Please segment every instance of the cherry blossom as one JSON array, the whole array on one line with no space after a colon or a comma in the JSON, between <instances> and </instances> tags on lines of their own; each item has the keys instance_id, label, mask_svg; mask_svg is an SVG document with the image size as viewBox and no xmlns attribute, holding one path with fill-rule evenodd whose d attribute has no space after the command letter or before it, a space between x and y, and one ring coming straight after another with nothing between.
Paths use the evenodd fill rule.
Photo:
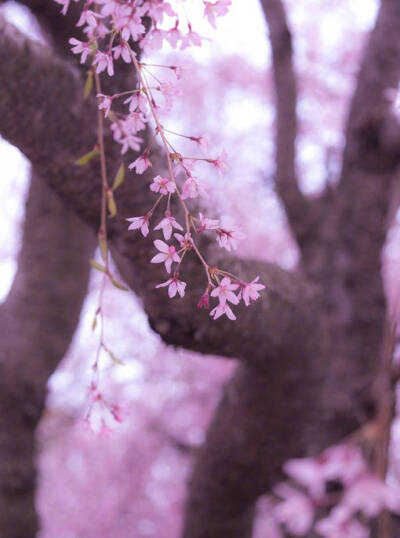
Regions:
<instances>
[{"instance_id":1,"label":"cherry blossom","mask_svg":"<svg viewBox=\"0 0 400 538\"><path fill-rule=\"evenodd\" d=\"M202 42L202 37L197 33L193 31L190 25L189 26L189 32L186 34L182 36L181 48L182 50L191 45L197 46L201 46Z\"/></svg>"},{"instance_id":2,"label":"cherry blossom","mask_svg":"<svg viewBox=\"0 0 400 538\"><path fill-rule=\"evenodd\" d=\"M160 240L155 240L154 243L155 246L160 252L151 259L151 263L165 263L165 266L168 273L172 272L171 271L171 266L173 262L178 262L182 261L176 251L175 247L173 245L169 245L164 242Z\"/></svg>"},{"instance_id":3,"label":"cherry blossom","mask_svg":"<svg viewBox=\"0 0 400 538\"><path fill-rule=\"evenodd\" d=\"M185 235L184 236L178 233L175 233L174 236L179 242L182 249L187 249L187 250L191 249L193 245L193 241L190 233L185 233Z\"/></svg>"},{"instance_id":4,"label":"cherry blossom","mask_svg":"<svg viewBox=\"0 0 400 538\"><path fill-rule=\"evenodd\" d=\"M217 169L219 172L221 174L227 171L228 167L227 166L227 155L226 151L223 151L220 156L216 159L212 160L209 160Z\"/></svg>"},{"instance_id":5,"label":"cherry blossom","mask_svg":"<svg viewBox=\"0 0 400 538\"><path fill-rule=\"evenodd\" d=\"M170 215L166 215L154 229L155 230L162 230L165 239L168 240L170 239L172 234L173 228L180 230L184 231L183 230L182 226L177 222L175 218Z\"/></svg>"},{"instance_id":6,"label":"cherry blossom","mask_svg":"<svg viewBox=\"0 0 400 538\"><path fill-rule=\"evenodd\" d=\"M171 17L177 16L176 12L172 9L171 5L167 2L155 3L157 2L144 2L144 12L147 11L148 15L153 18L155 22L160 23L162 22L164 14L165 14Z\"/></svg>"},{"instance_id":7,"label":"cherry blossom","mask_svg":"<svg viewBox=\"0 0 400 538\"><path fill-rule=\"evenodd\" d=\"M366 473L349 486L344 495L342 505L354 514L359 511L369 518L377 517L381 510L386 509L399 513L400 506L399 495L399 490L390 487L375 476L369 473Z\"/></svg>"},{"instance_id":8,"label":"cherry blossom","mask_svg":"<svg viewBox=\"0 0 400 538\"><path fill-rule=\"evenodd\" d=\"M129 218L125 219L130 222L131 222L131 224L128 228L128 230L132 230L140 228L143 235L145 237L148 235L149 231L149 220L151 216L151 213L146 214L148 215L137 217Z\"/></svg>"},{"instance_id":9,"label":"cherry blossom","mask_svg":"<svg viewBox=\"0 0 400 538\"><path fill-rule=\"evenodd\" d=\"M135 169L137 174L141 174L148 168L152 166L152 164L149 159L148 156L148 152L144 152L141 156L131 163L130 163L128 167L130 170Z\"/></svg>"},{"instance_id":10,"label":"cherry blossom","mask_svg":"<svg viewBox=\"0 0 400 538\"><path fill-rule=\"evenodd\" d=\"M220 247L224 248L228 251L230 251L237 248L237 242L243 238L244 234L238 230L230 230L223 228L219 228L216 230L217 236L217 241Z\"/></svg>"},{"instance_id":11,"label":"cherry blossom","mask_svg":"<svg viewBox=\"0 0 400 538\"><path fill-rule=\"evenodd\" d=\"M99 73L103 72L106 68L109 76L113 76L114 72L113 61L111 54L105 53L101 51L97 51L93 60L93 65L97 65L96 72Z\"/></svg>"},{"instance_id":12,"label":"cherry blossom","mask_svg":"<svg viewBox=\"0 0 400 538\"><path fill-rule=\"evenodd\" d=\"M220 285L212 290L211 295L213 297L218 297L220 303L223 307L226 303L228 301L234 304L239 304L239 298L232 292L240 286L237 284L232 284L230 277L224 277L221 282Z\"/></svg>"},{"instance_id":13,"label":"cherry blossom","mask_svg":"<svg viewBox=\"0 0 400 538\"><path fill-rule=\"evenodd\" d=\"M98 23L97 18L100 18L101 16L100 14L96 13L89 9L84 9L76 25L77 26L79 27L85 25L83 24L87 24L92 30L96 27Z\"/></svg>"},{"instance_id":14,"label":"cherry blossom","mask_svg":"<svg viewBox=\"0 0 400 538\"><path fill-rule=\"evenodd\" d=\"M74 47L71 49L74 54L82 54L81 57L80 63L84 64L86 60L88 55L92 52L90 43L80 41L74 38L70 38L68 42Z\"/></svg>"},{"instance_id":15,"label":"cherry blossom","mask_svg":"<svg viewBox=\"0 0 400 538\"><path fill-rule=\"evenodd\" d=\"M122 41L121 43L113 48L113 54L115 59L119 59L120 56L126 63L130 63L131 61L131 55L130 50L126 42Z\"/></svg>"},{"instance_id":16,"label":"cherry blossom","mask_svg":"<svg viewBox=\"0 0 400 538\"><path fill-rule=\"evenodd\" d=\"M204 14L208 19L209 23L216 29L216 23L215 16L221 16L225 15L228 11L228 9L231 4L231 0L219 0L213 3L211 2L204 2L205 9L204 10Z\"/></svg>"},{"instance_id":17,"label":"cherry blossom","mask_svg":"<svg viewBox=\"0 0 400 538\"><path fill-rule=\"evenodd\" d=\"M69 7L70 1L72 0L55 0L56 2L57 3L63 6L61 12L64 16L66 14ZM80 0L74 0L73 1L77 2Z\"/></svg>"},{"instance_id":18,"label":"cherry blossom","mask_svg":"<svg viewBox=\"0 0 400 538\"><path fill-rule=\"evenodd\" d=\"M196 178L191 175L185 182L182 189L182 199L192 198L196 198L200 195L204 197L208 197L207 187Z\"/></svg>"},{"instance_id":19,"label":"cherry blossom","mask_svg":"<svg viewBox=\"0 0 400 538\"><path fill-rule=\"evenodd\" d=\"M151 166L150 151L154 138L160 137L161 144L165 150L170 177L155 176L149 186L151 191L160 195L146 215L127 219L130 224L129 230L140 229L145 238L150 232L149 221L157 206L165 203L162 197L167 196L164 218L154 227L154 231L162 230L164 240L169 241L173 234L184 254L190 251L200 259L206 273L207 287L197 306L209 308L209 293L220 301L209 314L215 319L225 314L230 319L236 319L228 303L237 304L242 298L246 305L260 296L259 291L265 287L258 282L258 277L249 283L242 282L232 274L233 281L221 269L210 267L192 236L190 232L216 231L218 245L229 251L237 246L237 241L243 236L241 232L222 227L219 220L207 218L200 212L198 220L191 213L186 200L208 195L207 187L193 174L197 161L205 161L216 167L219 172L225 172L227 155L224 150L216 159L207 158L185 157L168 141L169 134L181 136L207 150L207 136L188 136L168 130L160 121L160 114L170 109L175 98L183 94L176 80L160 78L151 72L152 67L163 67L174 72L176 79L180 79L182 68L178 65L152 65L143 61L131 47L130 40L135 41L144 52L161 47L165 39L174 47L179 44L182 50L190 45L200 46L203 39L193 28L186 17L187 33L181 33L179 16L166 0L133 0L127 3L116 0L91 0L85 2L77 24L88 37L88 43L71 38L72 52L81 55L81 64L90 56L92 72L95 67L98 108L112 119L110 127L114 140L120 144L122 155L129 151L140 152L129 165L129 169L141 174ZM120 59L130 65L134 75L135 85L126 91L109 95L102 93L100 74L106 71L110 77L114 75L114 62ZM175 247L157 239L154 243L159 252L151 259L151 263L165 263L166 270L170 273L173 262L180 263L181 259ZM227 13L231 0L204 1L204 14L213 26L217 17ZM173 231L183 232L183 228L170 213L171 197L176 193L175 198L184 211L186 228L184 235ZM168 295L183 294L184 286L178 279L177 275L157 287L168 286ZM148 147L140 154L143 139L138 135L150 122L154 122L154 137L150 139ZM124 96L123 104L129 107L129 114L112 109L113 101ZM166 16L174 18L173 24L164 28L159 25ZM71 0L57 0L63 7L63 14L67 10ZM178 189L174 174L185 174ZM110 189L103 189L103 196L109 196ZM239 295L233 292L239 288Z\"/></svg>"},{"instance_id":20,"label":"cherry blossom","mask_svg":"<svg viewBox=\"0 0 400 538\"><path fill-rule=\"evenodd\" d=\"M173 48L176 48L177 45L182 36L180 31L178 29L178 21L177 19L176 25L172 28L167 31L165 35L166 39ZM178 75L177 78L179 78Z\"/></svg>"},{"instance_id":21,"label":"cherry blossom","mask_svg":"<svg viewBox=\"0 0 400 538\"><path fill-rule=\"evenodd\" d=\"M153 179L153 183L150 186L150 190L157 193L158 192L161 194L166 195L170 193L174 193L176 189L176 186L174 182L167 178L158 175Z\"/></svg>"},{"instance_id":22,"label":"cherry blossom","mask_svg":"<svg viewBox=\"0 0 400 538\"><path fill-rule=\"evenodd\" d=\"M285 484L279 484L276 489L276 493L284 499L274 507L273 514L277 521L284 524L287 530L293 535L300 536L307 534L311 527L314 519L314 506L308 497L300 491Z\"/></svg>"},{"instance_id":23,"label":"cherry blossom","mask_svg":"<svg viewBox=\"0 0 400 538\"><path fill-rule=\"evenodd\" d=\"M227 303L223 304L220 303L220 304L213 308L210 312L210 316L212 316L214 320L218 319L221 316L225 314L228 318L232 320L236 320L236 317Z\"/></svg>"},{"instance_id":24,"label":"cherry blossom","mask_svg":"<svg viewBox=\"0 0 400 538\"><path fill-rule=\"evenodd\" d=\"M254 301L258 299L261 295L257 292L265 288L265 286L257 283L259 279L258 275L252 282L248 283L241 283L242 288L240 291L239 296L242 296L244 302L248 307L250 303L250 299Z\"/></svg>"},{"instance_id":25,"label":"cherry blossom","mask_svg":"<svg viewBox=\"0 0 400 538\"><path fill-rule=\"evenodd\" d=\"M197 232L199 232L207 230L216 230L219 228L220 224L219 220L206 218L202 213L199 213L199 218L200 224L197 228Z\"/></svg>"},{"instance_id":26,"label":"cherry blossom","mask_svg":"<svg viewBox=\"0 0 400 538\"><path fill-rule=\"evenodd\" d=\"M140 145L143 140L139 137L135 135L135 131L132 133L132 127L130 123L129 118L123 120L119 120L111 124L111 129L113 132L115 142L116 141L122 145L121 152L122 154L126 153L128 149L132 149L134 151L140 151Z\"/></svg>"},{"instance_id":27,"label":"cherry blossom","mask_svg":"<svg viewBox=\"0 0 400 538\"><path fill-rule=\"evenodd\" d=\"M367 528L358 521L349 517L348 511L341 506L336 506L327 517L318 521L315 526L316 531L324 538L369 538L370 534Z\"/></svg>"},{"instance_id":28,"label":"cherry blossom","mask_svg":"<svg viewBox=\"0 0 400 538\"><path fill-rule=\"evenodd\" d=\"M146 98L142 95L138 93L134 93L128 98L124 101L124 104L129 104L129 111L132 112L136 111L138 109L144 114L148 113L147 112L147 102Z\"/></svg>"},{"instance_id":29,"label":"cherry blossom","mask_svg":"<svg viewBox=\"0 0 400 538\"><path fill-rule=\"evenodd\" d=\"M325 491L325 477L322 465L314 459L310 458L300 458L296 459L292 459L286 462L284 466L284 469L286 473L300 484L308 489L312 497L317 498L321 498Z\"/></svg>"},{"instance_id":30,"label":"cherry blossom","mask_svg":"<svg viewBox=\"0 0 400 538\"><path fill-rule=\"evenodd\" d=\"M181 297L183 297L185 293L186 283L182 281L180 281L178 277L180 275L176 272L173 277L165 282L160 284L156 285L156 288L164 287L168 286L168 296L171 298L176 297L174 296L178 293Z\"/></svg>"},{"instance_id":31,"label":"cherry blossom","mask_svg":"<svg viewBox=\"0 0 400 538\"><path fill-rule=\"evenodd\" d=\"M112 103L112 97L105 95L101 93L98 93L97 96L99 99L98 109L104 109L105 113L105 117L107 117L110 111Z\"/></svg>"}]
</instances>

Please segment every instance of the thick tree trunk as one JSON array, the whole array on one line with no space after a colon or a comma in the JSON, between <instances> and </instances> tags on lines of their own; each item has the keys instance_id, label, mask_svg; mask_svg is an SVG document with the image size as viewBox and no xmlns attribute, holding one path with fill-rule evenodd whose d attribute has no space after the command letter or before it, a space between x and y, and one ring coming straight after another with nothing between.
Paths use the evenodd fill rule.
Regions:
<instances>
[{"instance_id":1,"label":"thick tree trunk","mask_svg":"<svg viewBox=\"0 0 400 538\"><path fill-rule=\"evenodd\" d=\"M81 306L86 294L89 273L88 262L93 246L93 237L89 231L83 230L78 220L55 194L50 193L44 182L33 173L27 204L22 247L18 259L18 270L10 293L6 301L0 308L0 535L5 538L33 538L39 528L35 510L35 432L45 404L47 380L65 354L78 322Z\"/></svg>"}]
</instances>

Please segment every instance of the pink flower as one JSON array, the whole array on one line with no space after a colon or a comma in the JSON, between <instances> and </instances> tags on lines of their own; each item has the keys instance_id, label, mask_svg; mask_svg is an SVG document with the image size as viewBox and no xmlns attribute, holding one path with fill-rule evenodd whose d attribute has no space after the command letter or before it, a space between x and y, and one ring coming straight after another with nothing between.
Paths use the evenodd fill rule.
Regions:
<instances>
[{"instance_id":1,"label":"pink flower","mask_svg":"<svg viewBox=\"0 0 400 538\"><path fill-rule=\"evenodd\" d=\"M69 38L69 42L72 46L73 44L72 51L74 54L78 54L82 53L80 63L84 64L86 60L88 55L92 52L91 48L91 44L86 42L82 42L74 38Z\"/></svg>"},{"instance_id":2,"label":"pink flower","mask_svg":"<svg viewBox=\"0 0 400 538\"><path fill-rule=\"evenodd\" d=\"M297 458L289 460L285 463L284 468L285 471L288 475L299 483L307 488L311 496L318 499L322 497L325 492L325 478L322 465L314 459L310 458Z\"/></svg>"},{"instance_id":3,"label":"pink flower","mask_svg":"<svg viewBox=\"0 0 400 538\"><path fill-rule=\"evenodd\" d=\"M187 250L191 249L193 245L193 241L190 233L186 233L184 236L178 233L175 233L174 236L179 242L182 249L187 249Z\"/></svg>"},{"instance_id":4,"label":"pink flower","mask_svg":"<svg viewBox=\"0 0 400 538\"><path fill-rule=\"evenodd\" d=\"M146 114L147 110L147 100L143 95L136 93L134 93L124 101L124 105L129 103L129 111L132 112L136 111L138 108L140 112Z\"/></svg>"},{"instance_id":5,"label":"pink flower","mask_svg":"<svg viewBox=\"0 0 400 538\"><path fill-rule=\"evenodd\" d=\"M174 246L166 244L166 243L160 240L155 240L154 243L155 246L160 252L151 259L151 263L165 263L165 266L168 273L172 272L171 271L171 266L173 262L179 262L181 261L179 256L176 252L176 250Z\"/></svg>"},{"instance_id":6,"label":"pink flower","mask_svg":"<svg viewBox=\"0 0 400 538\"><path fill-rule=\"evenodd\" d=\"M63 6L61 13L64 15L66 14L69 7L70 1L72 0L55 0L56 2L57 3ZM73 0L74 2L78 2L80 0Z\"/></svg>"},{"instance_id":7,"label":"pink flower","mask_svg":"<svg viewBox=\"0 0 400 538\"><path fill-rule=\"evenodd\" d=\"M105 53L101 51L97 51L95 55L95 57L93 61L93 65L97 65L96 72L99 73L103 72L106 68L109 76L113 76L114 72L113 64L113 60L111 55L107 53Z\"/></svg>"},{"instance_id":8,"label":"pink flower","mask_svg":"<svg viewBox=\"0 0 400 538\"><path fill-rule=\"evenodd\" d=\"M236 318L231 309L226 302L224 305L220 304L212 309L210 312L210 317L211 315L215 321L217 319L224 314L231 320L235 320Z\"/></svg>"},{"instance_id":9,"label":"pink flower","mask_svg":"<svg viewBox=\"0 0 400 538\"><path fill-rule=\"evenodd\" d=\"M196 231L199 232L207 230L216 230L219 228L220 224L219 220L215 220L206 218L202 213L199 213L199 215L200 225L198 226Z\"/></svg>"},{"instance_id":10,"label":"pink flower","mask_svg":"<svg viewBox=\"0 0 400 538\"><path fill-rule=\"evenodd\" d=\"M83 24L87 24L90 28L92 30L96 27L98 23L97 18L101 18L101 15L92 11L88 9L84 9L80 17L80 18L76 24L79 27L85 25Z\"/></svg>"},{"instance_id":11,"label":"pink flower","mask_svg":"<svg viewBox=\"0 0 400 538\"><path fill-rule=\"evenodd\" d=\"M231 4L231 0L219 0L213 3L205 1L204 4L205 8L204 10L204 14L208 19L209 23L216 29L216 25L215 16L221 16L225 15L228 11L228 9Z\"/></svg>"},{"instance_id":12,"label":"pink flower","mask_svg":"<svg viewBox=\"0 0 400 538\"><path fill-rule=\"evenodd\" d=\"M163 233L165 239L168 240L170 239L172 234L173 228L175 228L179 230L183 230L182 226L177 222L175 218L169 215L168 215L163 219L162 219L158 225L153 230L157 230L161 229Z\"/></svg>"},{"instance_id":13,"label":"pink flower","mask_svg":"<svg viewBox=\"0 0 400 538\"><path fill-rule=\"evenodd\" d=\"M318 521L315 526L315 530L323 537L328 538L369 538L370 534L368 529L355 519L352 519L347 509L346 509L340 504L331 510L329 516Z\"/></svg>"},{"instance_id":14,"label":"pink flower","mask_svg":"<svg viewBox=\"0 0 400 538\"><path fill-rule=\"evenodd\" d=\"M160 194L166 195L170 193L174 193L176 189L176 186L174 182L167 178L158 175L154 178L153 182L150 186L150 190L154 192L160 192Z\"/></svg>"},{"instance_id":15,"label":"pink flower","mask_svg":"<svg viewBox=\"0 0 400 538\"><path fill-rule=\"evenodd\" d=\"M254 301L260 297L259 290L265 289L265 286L261 284L256 284L259 279L258 275L252 282L248 283L241 283L242 288L239 295L243 297L244 302L248 307L250 303L250 299Z\"/></svg>"},{"instance_id":16,"label":"pink flower","mask_svg":"<svg viewBox=\"0 0 400 538\"><path fill-rule=\"evenodd\" d=\"M115 421L122 423L123 421L121 410L121 407L117 404L113 404L111 407L110 411Z\"/></svg>"},{"instance_id":17,"label":"pink flower","mask_svg":"<svg viewBox=\"0 0 400 538\"><path fill-rule=\"evenodd\" d=\"M153 2L145 2L146 10L148 11L148 15L156 22L158 23L162 22L164 13L169 16L173 17L177 15L168 2L157 2L151 1Z\"/></svg>"},{"instance_id":18,"label":"pink flower","mask_svg":"<svg viewBox=\"0 0 400 538\"><path fill-rule=\"evenodd\" d=\"M208 193L204 184L197 180L197 178L190 176L185 182L182 189L182 199L191 198L195 198L200 195L204 197L208 197Z\"/></svg>"},{"instance_id":19,"label":"pink flower","mask_svg":"<svg viewBox=\"0 0 400 538\"><path fill-rule=\"evenodd\" d=\"M130 36L131 36L133 41L137 41L139 37L145 33L145 28L141 23L134 19L131 19L129 23L122 29L122 34L121 32L122 38L126 41L128 41Z\"/></svg>"},{"instance_id":20,"label":"pink flower","mask_svg":"<svg viewBox=\"0 0 400 538\"><path fill-rule=\"evenodd\" d=\"M142 140L141 138L136 136L135 126L133 125L130 117L126 117L111 124L111 129L113 132L113 136L116 141L122 145L121 153L125 153L129 148L135 151L139 151Z\"/></svg>"},{"instance_id":21,"label":"pink flower","mask_svg":"<svg viewBox=\"0 0 400 538\"><path fill-rule=\"evenodd\" d=\"M356 447L349 444L341 444L339 445L333 446L324 451L319 459L323 469L325 480L340 480L345 484L353 482L358 476L366 471L366 463L359 447Z\"/></svg>"},{"instance_id":22,"label":"pink flower","mask_svg":"<svg viewBox=\"0 0 400 538\"><path fill-rule=\"evenodd\" d=\"M152 166L152 164L148 158L148 153L146 150L145 152L128 166L130 170L134 168L136 169L136 173L138 174L142 174L146 169Z\"/></svg>"},{"instance_id":23,"label":"pink flower","mask_svg":"<svg viewBox=\"0 0 400 538\"><path fill-rule=\"evenodd\" d=\"M219 286L213 289L210 296L218 297L220 305L224 306L226 303L228 301L234 304L238 304L239 300L237 296L232 292L239 287L238 284L232 284L230 277L224 277L221 282Z\"/></svg>"},{"instance_id":24,"label":"pink flower","mask_svg":"<svg viewBox=\"0 0 400 538\"><path fill-rule=\"evenodd\" d=\"M61 13L64 15L67 13L68 7L69 9L70 0L54 0L58 3L63 6Z\"/></svg>"},{"instance_id":25,"label":"pink flower","mask_svg":"<svg viewBox=\"0 0 400 538\"><path fill-rule=\"evenodd\" d=\"M114 58L117 59L121 56L123 60L127 63L131 63L131 57L130 50L126 42L122 41L119 45L115 46L113 49Z\"/></svg>"},{"instance_id":26,"label":"pink flower","mask_svg":"<svg viewBox=\"0 0 400 538\"><path fill-rule=\"evenodd\" d=\"M345 492L342 502L343 506L347 508L352 513L362 512L367 518L375 518L384 509L388 509L392 511L399 512L399 491L390 487L377 477L371 474L367 473L351 484Z\"/></svg>"},{"instance_id":27,"label":"pink flower","mask_svg":"<svg viewBox=\"0 0 400 538\"><path fill-rule=\"evenodd\" d=\"M129 226L128 230L132 230L140 228L143 235L145 237L148 235L149 231L149 220L151 216L151 213L146 214L148 215L138 217L130 218L125 219L133 224Z\"/></svg>"},{"instance_id":28,"label":"pink flower","mask_svg":"<svg viewBox=\"0 0 400 538\"><path fill-rule=\"evenodd\" d=\"M312 525L314 517L314 506L308 497L299 491L285 484L281 484L276 489L276 493L285 499L277 505L273 510L273 514L278 521L284 524L286 528L291 534L299 536L307 534Z\"/></svg>"},{"instance_id":29,"label":"pink flower","mask_svg":"<svg viewBox=\"0 0 400 538\"><path fill-rule=\"evenodd\" d=\"M221 228L216 229L217 237L217 241L220 247L224 248L228 251L230 251L237 248L237 241L243 238L244 234L237 230L229 230Z\"/></svg>"},{"instance_id":30,"label":"pink flower","mask_svg":"<svg viewBox=\"0 0 400 538\"><path fill-rule=\"evenodd\" d=\"M105 110L105 117L107 117L110 111L110 110L112 103L112 97L99 93L97 95L100 101L99 102L98 107L100 110L103 109Z\"/></svg>"},{"instance_id":31,"label":"pink flower","mask_svg":"<svg viewBox=\"0 0 400 538\"><path fill-rule=\"evenodd\" d=\"M178 293L181 297L183 297L185 293L186 283L178 279L179 274L175 273L173 278L170 279L163 283L156 285L156 288L164 287L168 286L168 296L171 298L176 297L174 296Z\"/></svg>"},{"instance_id":32,"label":"pink flower","mask_svg":"<svg viewBox=\"0 0 400 538\"><path fill-rule=\"evenodd\" d=\"M176 48L177 45L182 36L181 32L178 29L178 20L176 24L173 28L172 28L167 31L165 35L166 39L173 48ZM177 76L178 80L180 77Z\"/></svg>"},{"instance_id":33,"label":"pink flower","mask_svg":"<svg viewBox=\"0 0 400 538\"><path fill-rule=\"evenodd\" d=\"M221 174L227 171L228 168L227 163L227 154L224 150L217 159L212 160L208 160L208 162L212 163L217 169L219 172Z\"/></svg>"},{"instance_id":34,"label":"pink flower","mask_svg":"<svg viewBox=\"0 0 400 538\"><path fill-rule=\"evenodd\" d=\"M181 47L182 50L191 45L197 46L201 46L202 42L202 37L197 33L193 31L192 30L190 23L189 25L189 31L187 34L182 36L182 40Z\"/></svg>"}]
</instances>

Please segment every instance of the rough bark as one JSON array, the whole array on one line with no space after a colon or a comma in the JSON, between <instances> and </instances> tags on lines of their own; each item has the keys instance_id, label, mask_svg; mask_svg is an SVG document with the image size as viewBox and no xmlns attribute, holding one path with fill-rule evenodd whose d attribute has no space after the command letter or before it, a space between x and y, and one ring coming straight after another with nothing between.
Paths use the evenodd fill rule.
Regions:
<instances>
[{"instance_id":1,"label":"rough bark","mask_svg":"<svg viewBox=\"0 0 400 538\"><path fill-rule=\"evenodd\" d=\"M18 257L18 269L10 292L5 302L0 307L0 534L8 538L34 538L38 529L34 500L36 475L35 466L35 431L45 404L47 380L65 354L78 322L81 306L86 293L88 278L88 259L93 243L93 234L81 228L80 222L48 188L43 181L33 174L26 210L22 248Z\"/></svg>"}]
</instances>

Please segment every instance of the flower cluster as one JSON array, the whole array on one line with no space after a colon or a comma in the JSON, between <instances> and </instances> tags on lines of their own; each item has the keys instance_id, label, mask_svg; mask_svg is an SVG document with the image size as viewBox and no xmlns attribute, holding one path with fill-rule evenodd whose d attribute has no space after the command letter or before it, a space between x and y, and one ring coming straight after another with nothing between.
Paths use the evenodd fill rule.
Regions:
<instances>
[{"instance_id":1,"label":"flower cluster","mask_svg":"<svg viewBox=\"0 0 400 538\"><path fill-rule=\"evenodd\" d=\"M203 40L186 17L183 25L179 13L179 6L163 0L86 0L77 24L87 36L86 42L71 38L72 52L81 55L81 63L91 62L89 76L96 77L98 108L110 122L114 140L121 145L121 153L136 152L135 156L128 168L141 175L151 167L151 147L154 136L143 150L143 132L149 123L153 122L155 135L164 147L168 175L155 175L149 188L158 197L145 215L128 218L130 230L140 229L143 236L148 236L151 228L162 233L164 241L160 239L153 241L158 253L151 258L151 263L163 263L168 274L173 274L172 278L156 287L168 287L168 294L171 298L178 294L183 298L187 284L179 279L182 261L188 251L192 251L200 260L205 270L207 282L204 293L197 306L209 308L209 295L219 302L209 313L214 320L225 314L230 319L236 319L231 307L243 300L246 306L259 297L259 293L265 286L258 282L259 276L249 283L217 267L210 267L197 246L195 235L207 231L215 233L218 245L228 251L236 248L243 235L240 231L222 225L219 220L207 218L200 213L198 218L194 217L187 206L187 200L208 196L208 188L197 176L195 168L198 161L202 161L212 166L221 174L227 170L227 156L224 151L218 156L201 158L185 157L176 150L169 139L171 134L186 138L203 149L207 148L207 140L205 136L186 135L170 131L160 123L160 112L170 109L173 99L181 94L178 84L181 73L179 66L163 66L173 75L172 80L161 80L152 72L152 65L144 62L137 54L137 43L144 54L159 48L166 42L173 47L183 49L190 45L200 46ZM105 73L112 77L118 61L131 64L136 76L137 85L131 90L111 95L104 94L101 90L99 75ZM216 27L216 18L226 15L232 0L217 0L213 2L203 1L204 15L212 26ZM181 224L171 213L171 198L175 196L185 215L185 222ZM112 191L103 179L111 217L115 215L116 209ZM157 205L164 205L163 216L159 222L154 225L150 222ZM55 0L63 6L62 12L66 14L71 0ZM106 236L106 225L103 218L103 228L99 236ZM121 99L117 110L114 104Z\"/></svg>"},{"instance_id":2,"label":"flower cluster","mask_svg":"<svg viewBox=\"0 0 400 538\"><path fill-rule=\"evenodd\" d=\"M259 277L248 283L224 271L214 267L209 267L200 255L205 266L208 280L208 285L198 304L198 308L209 308L209 296L217 298L219 303L211 310L210 314L214 320L225 314L231 320L236 319L230 305L238 305L241 300L249 307L251 300L257 300L260 296L259 291L266 287L258 282ZM185 293L186 283L179 280L180 267L185 254L192 249L197 249L194 242L190 231L183 235L179 233L173 233L173 229L185 231L181 224L166 210L164 218L152 229L161 231L166 242L175 239L176 245L167 243L159 239L154 241L154 245L159 252L151 259L151 263L163 263L168 274L171 273L173 263L175 263L173 277L165 282L156 286L157 288L167 286L169 297L173 297L178 293L182 298ZM200 213L198 219L190 217L191 225L196 233L208 230L214 231L219 245L228 250L236 247L236 242L241 236L241 232L223 228L218 220L207 219ZM152 214L150 210L146 215L126 219L131 223L128 229L133 230L140 229L145 238L149 233L149 225ZM149 188L156 192L161 192L153 187L154 183L167 185L168 179L157 176ZM169 194L166 185L163 195Z\"/></svg>"},{"instance_id":3,"label":"flower cluster","mask_svg":"<svg viewBox=\"0 0 400 538\"><path fill-rule=\"evenodd\" d=\"M400 514L400 497L398 488L389 486L369 471L360 449L355 445L343 444L330 447L317 459L308 458L289 460L284 467L286 472L301 488L284 483L278 485L274 493L283 500L274 505L273 514L277 522L284 525L287 531L296 536L307 535L313 527L322 538L369 538L369 531L361 521L377 517L383 509ZM326 513L330 509L325 517L315 522L316 511L322 507ZM338 494L334 495L328 491L328 483L335 484Z\"/></svg>"}]
</instances>

